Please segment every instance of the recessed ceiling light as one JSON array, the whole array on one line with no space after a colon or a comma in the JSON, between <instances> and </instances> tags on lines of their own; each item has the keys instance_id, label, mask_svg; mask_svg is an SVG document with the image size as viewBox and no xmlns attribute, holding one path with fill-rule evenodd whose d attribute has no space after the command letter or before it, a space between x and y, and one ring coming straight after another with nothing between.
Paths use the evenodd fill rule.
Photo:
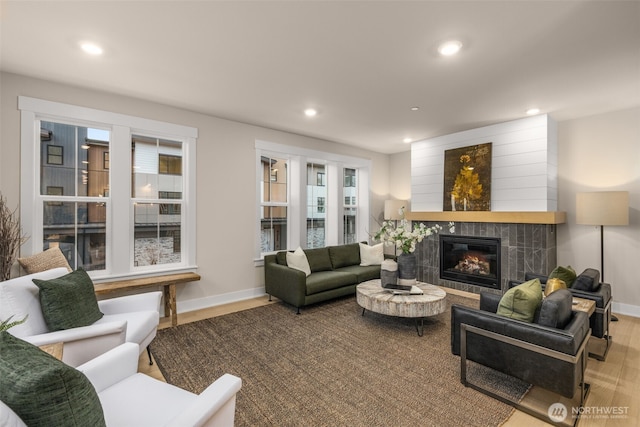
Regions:
<instances>
[{"instance_id":1,"label":"recessed ceiling light","mask_svg":"<svg viewBox=\"0 0 640 427\"><path fill-rule=\"evenodd\" d=\"M528 115L535 115L540 113L540 109L536 108L531 108L526 111L527 116Z\"/></svg>"},{"instance_id":2,"label":"recessed ceiling light","mask_svg":"<svg viewBox=\"0 0 640 427\"><path fill-rule=\"evenodd\" d=\"M408 138L404 138L403 141L405 143L411 143L412 141L412 139L407 137Z\"/></svg>"},{"instance_id":3,"label":"recessed ceiling light","mask_svg":"<svg viewBox=\"0 0 640 427\"><path fill-rule=\"evenodd\" d=\"M313 117L317 115L317 110L316 110L312 108L309 108L304 110L304 114L308 117Z\"/></svg>"},{"instance_id":4,"label":"recessed ceiling light","mask_svg":"<svg viewBox=\"0 0 640 427\"><path fill-rule=\"evenodd\" d=\"M456 40L451 40L453 41L448 41L440 45L438 48L439 53L444 56L451 56L457 54L460 50L462 46L462 43Z\"/></svg>"},{"instance_id":5,"label":"recessed ceiling light","mask_svg":"<svg viewBox=\"0 0 640 427\"><path fill-rule=\"evenodd\" d=\"M91 55L98 56L96 55L100 55L103 53L103 49L99 46L93 43L87 42L85 42L81 44L81 46L82 50Z\"/></svg>"},{"instance_id":6,"label":"recessed ceiling light","mask_svg":"<svg viewBox=\"0 0 640 427\"><path fill-rule=\"evenodd\" d=\"M419 109L419 107L417 106L413 106L415 107L411 107L411 111L418 111Z\"/></svg>"}]
</instances>

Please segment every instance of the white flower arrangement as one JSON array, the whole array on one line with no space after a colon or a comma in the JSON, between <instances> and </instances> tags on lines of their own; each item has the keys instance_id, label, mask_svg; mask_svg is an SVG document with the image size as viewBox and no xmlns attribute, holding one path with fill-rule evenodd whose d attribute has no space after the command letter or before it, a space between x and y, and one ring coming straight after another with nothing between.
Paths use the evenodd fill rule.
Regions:
<instances>
[{"instance_id":1,"label":"white flower arrangement","mask_svg":"<svg viewBox=\"0 0 640 427\"><path fill-rule=\"evenodd\" d=\"M374 238L389 245L392 245L406 254L412 253L415 251L417 243L421 242L424 238L437 233L443 228L437 224L431 227L427 227L422 223L416 224L412 229L409 221L404 218L404 206L399 211L402 219L397 222L393 221L384 221L380 230L375 234ZM449 222L449 233L455 233L455 222Z\"/></svg>"}]
</instances>

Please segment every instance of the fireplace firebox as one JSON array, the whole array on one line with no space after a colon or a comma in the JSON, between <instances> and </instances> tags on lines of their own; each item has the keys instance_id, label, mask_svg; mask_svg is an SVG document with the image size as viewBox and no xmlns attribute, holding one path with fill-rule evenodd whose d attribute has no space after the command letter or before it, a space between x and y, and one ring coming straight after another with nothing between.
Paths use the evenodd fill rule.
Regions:
<instances>
[{"instance_id":1,"label":"fireplace firebox","mask_svg":"<svg viewBox=\"0 0 640 427\"><path fill-rule=\"evenodd\" d=\"M440 279L461 282L496 289L501 289L500 266L500 251L501 243L499 238L445 235L440 234Z\"/></svg>"}]
</instances>

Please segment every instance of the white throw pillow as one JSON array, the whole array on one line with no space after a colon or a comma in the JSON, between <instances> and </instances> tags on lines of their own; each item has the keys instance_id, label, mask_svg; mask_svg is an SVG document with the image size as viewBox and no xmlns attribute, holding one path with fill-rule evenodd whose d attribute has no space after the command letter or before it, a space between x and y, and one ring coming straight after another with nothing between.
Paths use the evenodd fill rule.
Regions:
<instances>
[{"instance_id":1,"label":"white throw pillow","mask_svg":"<svg viewBox=\"0 0 640 427\"><path fill-rule=\"evenodd\" d=\"M306 256L304 252L301 247L298 247L293 253L289 252L286 253L286 257L287 265L292 268L302 271L308 276L312 273Z\"/></svg>"},{"instance_id":2,"label":"white throw pillow","mask_svg":"<svg viewBox=\"0 0 640 427\"><path fill-rule=\"evenodd\" d=\"M359 243L360 249L361 266L381 265L384 260L383 243L371 246L367 245L368 244Z\"/></svg>"}]
</instances>

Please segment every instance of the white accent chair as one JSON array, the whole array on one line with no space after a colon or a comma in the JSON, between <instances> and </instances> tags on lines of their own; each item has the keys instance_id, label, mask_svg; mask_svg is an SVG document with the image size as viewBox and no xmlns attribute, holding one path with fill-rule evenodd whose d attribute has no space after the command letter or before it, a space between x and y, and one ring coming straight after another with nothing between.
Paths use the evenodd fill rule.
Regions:
<instances>
[{"instance_id":1,"label":"white accent chair","mask_svg":"<svg viewBox=\"0 0 640 427\"><path fill-rule=\"evenodd\" d=\"M241 378L225 373L201 393L197 395L137 372L139 351L135 344L126 343L76 368L87 376L97 391L104 413L107 426L132 426L143 427L172 426L176 427L199 426L234 427L236 395L242 384Z\"/></svg>"},{"instance_id":2,"label":"white accent chair","mask_svg":"<svg viewBox=\"0 0 640 427\"><path fill-rule=\"evenodd\" d=\"M56 268L47 271L19 277L0 283L0 319L4 320L14 315L13 320L19 320L29 315L25 323L13 327L8 331L13 335L38 346L60 342L64 343L62 361L71 366L78 366L125 342L137 343L142 352L156 336L162 292L152 292L98 301L99 309L105 315L92 325L59 331L49 332L42 313L39 298L39 288L33 283L32 279L50 280L68 274L67 268Z\"/></svg>"},{"instance_id":3,"label":"white accent chair","mask_svg":"<svg viewBox=\"0 0 640 427\"><path fill-rule=\"evenodd\" d=\"M236 395L242 384L241 378L225 373L201 393L197 395L137 372L139 349L135 343L125 343L76 368L85 374L96 390L102 407L107 426L118 427L126 426L147 427L157 427L161 426L178 427L205 426L234 427ZM0 427L27 427L10 407L0 401Z\"/></svg>"}]
</instances>

